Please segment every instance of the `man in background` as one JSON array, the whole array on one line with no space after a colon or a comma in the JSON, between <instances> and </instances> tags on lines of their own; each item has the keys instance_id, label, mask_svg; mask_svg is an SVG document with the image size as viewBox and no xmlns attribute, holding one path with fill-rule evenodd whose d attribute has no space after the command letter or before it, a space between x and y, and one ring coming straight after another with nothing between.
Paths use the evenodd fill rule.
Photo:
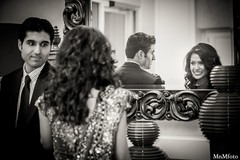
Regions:
<instances>
[{"instance_id":1,"label":"man in background","mask_svg":"<svg viewBox=\"0 0 240 160\"><path fill-rule=\"evenodd\" d=\"M127 58L127 62L124 63L121 67L116 70L116 72L120 77L122 84L127 87L132 86L129 88L156 88L160 89L165 88L162 86L166 83L161 78L159 75L149 73L144 69L150 69L153 61L155 58L154 51L155 53L155 45L156 41L155 37L142 32L139 32L134 34L129 37L126 46L125 53Z\"/></svg>"}]
</instances>

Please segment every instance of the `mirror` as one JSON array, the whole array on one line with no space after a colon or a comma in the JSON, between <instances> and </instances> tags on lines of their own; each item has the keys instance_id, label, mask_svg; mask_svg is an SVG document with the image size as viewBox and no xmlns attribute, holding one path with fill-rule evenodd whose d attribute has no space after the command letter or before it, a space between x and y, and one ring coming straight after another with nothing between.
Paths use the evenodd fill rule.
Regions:
<instances>
[{"instance_id":1,"label":"mirror","mask_svg":"<svg viewBox=\"0 0 240 160\"><path fill-rule=\"evenodd\" d=\"M156 59L153 64L152 68L148 71L152 73L159 74L165 81L165 89L185 89L184 84L184 58L187 53L193 46L199 42L205 42L210 44L216 48L221 58L223 65L234 65L233 34L233 14L232 0L225 0L220 2L216 1L201 0L161 1L157 0L153 1L135 1L127 2L123 0L117 1L111 5L93 0L93 21L92 25L101 29L110 40L115 51L115 56L118 61L117 67L121 66L126 59L124 51L127 39L132 33L140 31L153 35L155 35L156 39L155 51Z\"/></svg>"},{"instance_id":2,"label":"mirror","mask_svg":"<svg viewBox=\"0 0 240 160\"><path fill-rule=\"evenodd\" d=\"M156 36L156 43L155 48L156 58L149 72L159 74L165 82L165 89L184 89L184 57L189 50L198 42L206 42L212 44L217 50L221 57L223 65L233 65L236 60L233 47L233 0L218 1L198 0L184 0L162 1L156 0L152 1L138 0L129 1L123 0L110 1L105 0L101 1L97 0L92 0L92 16L89 25L99 28L109 39L115 52L115 56L118 62L117 67L122 65L126 59L124 51L127 39L132 33L140 31ZM38 16L46 18L50 20L54 26L58 26L61 39L63 39L64 22L63 21L63 12L65 5L65 1L52 0L51 2L44 0L35 3L30 0L25 0L20 3L16 1L2 1L0 7L0 23L10 23L17 24L21 23L24 18L30 16Z\"/></svg>"}]
</instances>

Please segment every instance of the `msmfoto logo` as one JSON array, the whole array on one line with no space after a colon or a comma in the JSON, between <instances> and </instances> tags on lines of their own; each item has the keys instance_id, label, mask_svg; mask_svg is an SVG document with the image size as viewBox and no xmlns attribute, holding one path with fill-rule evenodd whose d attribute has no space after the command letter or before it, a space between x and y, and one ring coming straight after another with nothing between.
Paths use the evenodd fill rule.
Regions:
<instances>
[{"instance_id":1,"label":"msmfoto logo","mask_svg":"<svg viewBox=\"0 0 240 160\"><path fill-rule=\"evenodd\" d=\"M224 154L213 154L213 159L238 159L238 155Z\"/></svg>"}]
</instances>

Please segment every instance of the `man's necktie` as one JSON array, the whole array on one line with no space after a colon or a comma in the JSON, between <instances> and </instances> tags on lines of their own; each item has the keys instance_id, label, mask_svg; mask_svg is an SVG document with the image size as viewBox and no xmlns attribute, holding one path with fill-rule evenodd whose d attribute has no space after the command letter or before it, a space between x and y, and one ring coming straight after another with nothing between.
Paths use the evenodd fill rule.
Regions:
<instances>
[{"instance_id":1,"label":"man's necktie","mask_svg":"<svg viewBox=\"0 0 240 160\"><path fill-rule=\"evenodd\" d=\"M25 76L25 85L22 91L21 98L20 107L18 117L17 124L17 128L23 128L25 125L27 117L27 114L29 106L29 102L30 88L30 84L31 80L29 76L27 76L29 75Z\"/></svg>"}]
</instances>

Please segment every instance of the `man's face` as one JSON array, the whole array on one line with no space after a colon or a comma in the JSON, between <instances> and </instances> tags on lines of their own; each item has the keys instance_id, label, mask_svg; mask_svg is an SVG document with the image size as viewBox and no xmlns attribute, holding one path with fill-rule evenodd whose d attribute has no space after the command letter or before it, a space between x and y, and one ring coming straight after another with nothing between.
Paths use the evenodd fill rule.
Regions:
<instances>
[{"instance_id":1,"label":"man's face","mask_svg":"<svg viewBox=\"0 0 240 160\"><path fill-rule=\"evenodd\" d=\"M146 69L150 69L152 64L153 60L155 60L155 55L154 54L155 50L155 46L153 45L152 44L150 48L144 57L143 58L141 65L142 68Z\"/></svg>"},{"instance_id":2,"label":"man's face","mask_svg":"<svg viewBox=\"0 0 240 160\"><path fill-rule=\"evenodd\" d=\"M19 39L18 42L18 47L21 52L21 56L23 60L24 60L26 64L26 68L25 69L28 73L41 66L48 60L48 58L50 51L51 47L50 40L50 35L43 31L39 32L34 32L36 31L30 32L30 31L26 33L26 36L22 43Z\"/></svg>"}]
</instances>

